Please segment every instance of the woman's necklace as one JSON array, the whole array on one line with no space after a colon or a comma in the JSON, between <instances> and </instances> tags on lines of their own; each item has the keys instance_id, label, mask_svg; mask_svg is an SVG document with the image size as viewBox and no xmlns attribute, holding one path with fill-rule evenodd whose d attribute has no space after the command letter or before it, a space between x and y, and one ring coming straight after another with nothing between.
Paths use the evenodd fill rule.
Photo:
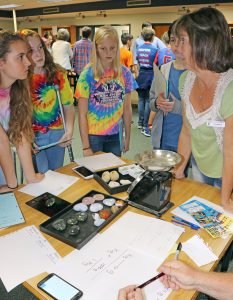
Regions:
<instances>
[{"instance_id":1,"label":"woman's necklace","mask_svg":"<svg viewBox=\"0 0 233 300\"><path fill-rule=\"evenodd\" d=\"M215 76L209 79L208 83L207 83L199 78L197 76L195 82L196 87L194 93L195 99L197 99L197 101L196 105L198 109L198 111L202 112L206 110L212 106L216 88L218 80L218 76Z\"/></svg>"}]
</instances>

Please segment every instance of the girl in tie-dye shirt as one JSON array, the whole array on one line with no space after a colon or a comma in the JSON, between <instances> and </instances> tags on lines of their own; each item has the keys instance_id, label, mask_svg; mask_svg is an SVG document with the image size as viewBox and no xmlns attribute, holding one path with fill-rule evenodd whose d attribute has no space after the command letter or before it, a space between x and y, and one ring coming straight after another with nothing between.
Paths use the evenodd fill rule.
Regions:
<instances>
[{"instance_id":1,"label":"girl in tie-dye shirt","mask_svg":"<svg viewBox=\"0 0 233 300\"><path fill-rule=\"evenodd\" d=\"M88 156L98 151L111 152L120 157L122 151L126 151L129 149L131 121L132 117L130 98L131 91L136 88L137 85L130 71L125 67L120 65L119 52L119 38L115 29L110 26L104 26L99 28L95 35L93 43L93 50L91 62L81 73L78 81L75 95L78 99L79 107L79 127L83 146L84 156ZM122 133L122 123L125 131L123 143L123 148L121 147Z\"/></svg>"},{"instance_id":2,"label":"girl in tie-dye shirt","mask_svg":"<svg viewBox=\"0 0 233 300\"><path fill-rule=\"evenodd\" d=\"M7 31L2 30L0 33L0 192L10 191L18 187L10 147L11 142L15 146L23 169L25 178L27 182L38 182L43 178L43 174L36 174L33 167L31 151L31 144L33 140L33 132L31 126L32 111L27 83L27 78L30 62L27 57L28 48L23 39L17 34Z\"/></svg>"},{"instance_id":3,"label":"girl in tie-dye shirt","mask_svg":"<svg viewBox=\"0 0 233 300\"><path fill-rule=\"evenodd\" d=\"M35 134L35 143L36 147L46 147L51 144L60 142L56 145L39 151L35 156L37 167L40 172L45 172L48 170L54 170L62 166L63 166L64 156L64 147L69 144L73 134L74 118L73 94L69 84L65 70L61 67L53 62L52 56L48 51L41 37L35 32L31 30L25 29L20 32L25 38L29 45L30 49L30 55L33 66L33 74L31 80L31 89L33 109L33 127ZM66 128L66 132L64 129L61 107L64 114ZM59 105L59 97L61 101Z\"/></svg>"}]
</instances>

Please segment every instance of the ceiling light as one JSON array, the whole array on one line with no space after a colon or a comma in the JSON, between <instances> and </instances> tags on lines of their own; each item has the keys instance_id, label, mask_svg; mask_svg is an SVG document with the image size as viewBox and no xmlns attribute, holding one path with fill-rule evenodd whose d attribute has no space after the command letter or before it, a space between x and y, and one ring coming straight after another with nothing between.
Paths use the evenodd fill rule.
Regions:
<instances>
[{"instance_id":1,"label":"ceiling light","mask_svg":"<svg viewBox=\"0 0 233 300\"><path fill-rule=\"evenodd\" d=\"M178 15L182 15L190 13L190 9L188 7L182 6L184 7L179 8L177 13Z\"/></svg>"},{"instance_id":2,"label":"ceiling light","mask_svg":"<svg viewBox=\"0 0 233 300\"><path fill-rule=\"evenodd\" d=\"M7 5L2 5L1 4L0 9L13 9L17 7L23 6L24 5L13 4L9 4Z\"/></svg>"},{"instance_id":3,"label":"ceiling light","mask_svg":"<svg viewBox=\"0 0 233 300\"><path fill-rule=\"evenodd\" d=\"M106 11L101 11L95 15L98 17L107 17Z\"/></svg>"},{"instance_id":4,"label":"ceiling light","mask_svg":"<svg viewBox=\"0 0 233 300\"><path fill-rule=\"evenodd\" d=\"M86 18L85 14L84 16L81 12L79 13L75 16L75 19L82 19Z\"/></svg>"}]
</instances>

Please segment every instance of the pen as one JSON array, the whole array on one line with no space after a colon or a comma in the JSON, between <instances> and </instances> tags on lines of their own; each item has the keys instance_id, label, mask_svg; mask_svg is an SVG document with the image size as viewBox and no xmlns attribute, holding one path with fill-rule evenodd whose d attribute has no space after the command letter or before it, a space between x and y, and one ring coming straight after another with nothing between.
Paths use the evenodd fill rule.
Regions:
<instances>
[{"instance_id":1,"label":"pen","mask_svg":"<svg viewBox=\"0 0 233 300\"><path fill-rule=\"evenodd\" d=\"M136 290L138 288L142 289L143 288L149 284L153 282L161 277L165 275L162 271L161 273L160 273L154 277L150 279L142 284L138 286L133 290Z\"/></svg>"},{"instance_id":2,"label":"pen","mask_svg":"<svg viewBox=\"0 0 233 300\"><path fill-rule=\"evenodd\" d=\"M181 242L180 241L179 243L176 250L175 256L175 260L178 260L180 252L181 252L182 246Z\"/></svg>"},{"instance_id":3,"label":"pen","mask_svg":"<svg viewBox=\"0 0 233 300\"><path fill-rule=\"evenodd\" d=\"M172 216L173 219L177 221L182 222L193 227L196 227L198 229L201 227L197 225L185 220L181 218L176 216Z\"/></svg>"},{"instance_id":4,"label":"pen","mask_svg":"<svg viewBox=\"0 0 233 300\"><path fill-rule=\"evenodd\" d=\"M187 224L186 223L174 220L171 220L172 223L184 226L186 226L194 230L198 230L199 228L198 226L198 228L195 226Z\"/></svg>"}]
</instances>

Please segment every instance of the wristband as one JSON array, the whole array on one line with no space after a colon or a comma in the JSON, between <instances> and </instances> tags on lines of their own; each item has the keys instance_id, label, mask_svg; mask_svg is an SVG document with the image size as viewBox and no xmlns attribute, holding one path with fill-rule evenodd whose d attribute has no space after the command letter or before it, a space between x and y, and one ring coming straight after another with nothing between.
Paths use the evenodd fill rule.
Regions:
<instances>
[{"instance_id":1,"label":"wristband","mask_svg":"<svg viewBox=\"0 0 233 300\"><path fill-rule=\"evenodd\" d=\"M10 187L9 185L6 186L10 189L14 189L18 188L18 184L14 187Z\"/></svg>"},{"instance_id":2,"label":"wristband","mask_svg":"<svg viewBox=\"0 0 233 300\"><path fill-rule=\"evenodd\" d=\"M90 149L90 145L89 147L83 148L83 151Z\"/></svg>"}]
</instances>

